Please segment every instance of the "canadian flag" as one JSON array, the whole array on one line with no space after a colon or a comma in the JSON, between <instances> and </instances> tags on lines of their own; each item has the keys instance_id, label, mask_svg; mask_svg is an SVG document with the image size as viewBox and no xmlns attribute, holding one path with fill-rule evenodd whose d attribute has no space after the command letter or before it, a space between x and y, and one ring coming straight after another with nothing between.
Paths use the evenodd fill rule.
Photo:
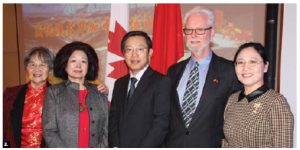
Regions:
<instances>
[{"instance_id":1,"label":"canadian flag","mask_svg":"<svg viewBox=\"0 0 300 150\"><path fill-rule=\"evenodd\" d=\"M123 55L121 51L121 42L122 38L127 32L129 28L129 9L128 4L111 4L111 13L110 18L109 33L108 44L107 59L106 72L106 76L105 81L109 89L109 93L108 98L110 102L112 98L112 96L113 88L115 80L127 74L128 70L126 65L124 61Z\"/></svg>"}]
</instances>

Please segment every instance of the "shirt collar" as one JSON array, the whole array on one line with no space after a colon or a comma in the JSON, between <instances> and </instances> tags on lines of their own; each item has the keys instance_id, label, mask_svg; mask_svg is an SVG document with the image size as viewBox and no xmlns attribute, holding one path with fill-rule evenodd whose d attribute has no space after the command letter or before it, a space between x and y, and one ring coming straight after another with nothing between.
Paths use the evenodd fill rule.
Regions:
<instances>
[{"instance_id":1,"label":"shirt collar","mask_svg":"<svg viewBox=\"0 0 300 150\"><path fill-rule=\"evenodd\" d=\"M198 61L196 60L192 57L191 58L189 64L190 62L190 67L193 68L193 67L196 61L197 62L199 63L199 67L200 69L206 67L208 67L212 57L212 51L210 51L208 55L201 60Z\"/></svg>"},{"instance_id":2,"label":"shirt collar","mask_svg":"<svg viewBox=\"0 0 300 150\"><path fill-rule=\"evenodd\" d=\"M130 70L130 78L134 77L139 81L146 70L149 66L150 65L147 65L135 75L134 76Z\"/></svg>"},{"instance_id":3,"label":"shirt collar","mask_svg":"<svg viewBox=\"0 0 300 150\"><path fill-rule=\"evenodd\" d=\"M243 88L239 95L238 101L240 101L244 98L246 98L248 101L249 102L253 101L255 99L263 94L269 90L269 88L265 85L262 86L251 93L247 95L244 94L245 89Z\"/></svg>"}]
</instances>

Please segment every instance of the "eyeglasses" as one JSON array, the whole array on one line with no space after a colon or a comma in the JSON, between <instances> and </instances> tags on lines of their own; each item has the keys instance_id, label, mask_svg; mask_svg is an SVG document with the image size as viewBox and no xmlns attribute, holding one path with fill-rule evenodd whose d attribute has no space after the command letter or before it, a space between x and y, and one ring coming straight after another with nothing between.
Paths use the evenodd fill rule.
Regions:
<instances>
[{"instance_id":1,"label":"eyeglasses","mask_svg":"<svg viewBox=\"0 0 300 150\"><path fill-rule=\"evenodd\" d=\"M184 28L183 31L185 35L192 35L193 33L194 30L197 35L201 35L205 34L206 31L212 29L212 27L207 27L209 28L202 28L192 29Z\"/></svg>"},{"instance_id":2,"label":"eyeglasses","mask_svg":"<svg viewBox=\"0 0 300 150\"><path fill-rule=\"evenodd\" d=\"M126 47L124 51L124 52L129 53L133 52L135 50L138 52L143 52L148 49L144 47L134 47L136 48L132 47Z\"/></svg>"},{"instance_id":3,"label":"eyeglasses","mask_svg":"<svg viewBox=\"0 0 300 150\"><path fill-rule=\"evenodd\" d=\"M35 69L36 68L43 69L48 67L48 64L44 63L38 64L32 63L28 63L28 67L27 65L28 69Z\"/></svg>"},{"instance_id":4,"label":"eyeglasses","mask_svg":"<svg viewBox=\"0 0 300 150\"><path fill-rule=\"evenodd\" d=\"M235 64L236 67L245 67L246 64L248 64L248 66L252 68L257 66L259 64L263 62L264 61L251 60L249 61L236 61Z\"/></svg>"}]
</instances>

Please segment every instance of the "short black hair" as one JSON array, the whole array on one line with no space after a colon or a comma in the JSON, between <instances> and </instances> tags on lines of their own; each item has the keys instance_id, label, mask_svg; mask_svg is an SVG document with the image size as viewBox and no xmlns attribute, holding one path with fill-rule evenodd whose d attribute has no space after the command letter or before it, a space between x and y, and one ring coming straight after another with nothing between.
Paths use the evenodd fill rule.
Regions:
<instances>
[{"instance_id":1,"label":"short black hair","mask_svg":"<svg viewBox=\"0 0 300 150\"><path fill-rule=\"evenodd\" d=\"M64 45L59 51L56 55L54 62L54 74L55 76L63 79L63 80L67 80L68 79L68 75L66 71L65 70L69 59L73 52L78 50L81 51L82 51L87 55L88 59L88 68L87 73L85 77L86 80L94 80L97 78L98 74L99 67L98 64L98 58L96 53L93 47L86 43L85 43L78 41L74 41L74 42Z\"/></svg>"},{"instance_id":2,"label":"short black hair","mask_svg":"<svg viewBox=\"0 0 300 150\"><path fill-rule=\"evenodd\" d=\"M129 32L125 35L123 37L121 43L121 49L123 54L125 49L125 44L128 38L135 36L139 36L144 37L145 41L146 41L147 47L148 50L152 48L152 43L151 39L146 32L140 31L131 31Z\"/></svg>"},{"instance_id":3,"label":"short black hair","mask_svg":"<svg viewBox=\"0 0 300 150\"><path fill-rule=\"evenodd\" d=\"M252 42L247 42L249 43L245 43L240 46L237 51L234 57L234 64L236 61L237 57L241 51L249 47L250 47L254 48L257 52L262 58L265 65L268 61L268 59L265 53L266 50L264 46L260 43Z\"/></svg>"},{"instance_id":4,"label":"short black hair","mask_svg":"<svg viewBox=\"0 0 300 150\"><path fill-rule=\"evenodd\" d=\"M37 55L38 58L43 62L47 63L47 64L49 68L49 70L52 70L53 69L53 65L54 55L48 48L41 46L37 47L34 47L29 51L25 54L24 59L24 65L26 69L28 65L30 60L33 56Z\"/></svg>"}]
</instances>

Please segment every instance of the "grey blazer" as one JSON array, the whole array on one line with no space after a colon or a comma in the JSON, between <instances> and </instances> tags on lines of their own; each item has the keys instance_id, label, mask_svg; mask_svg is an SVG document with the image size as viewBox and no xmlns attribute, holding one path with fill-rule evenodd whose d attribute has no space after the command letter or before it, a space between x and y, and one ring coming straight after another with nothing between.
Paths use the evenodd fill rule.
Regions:
<instances>
[{"instance_id":1,"label":"grey blazer","mask_svg":"<svg viewBox=\"0 0 300 150\"><path fill-rule=\"evenodd\" d=\"M79 87L79 84L68 81L55 85L48 87L47 89L43 106L42 118L43 126L43 134L47 147L78 147L78 136L79 114L79 108L78 99L79 95L78 91ZM107 97L102 94L98 92L96 86L86 81L84 84L88 91L87 99L86 101L89 113L90 119L90 140L89 147L108 147L108 104Z\"/></svg>"}]
</instances>

